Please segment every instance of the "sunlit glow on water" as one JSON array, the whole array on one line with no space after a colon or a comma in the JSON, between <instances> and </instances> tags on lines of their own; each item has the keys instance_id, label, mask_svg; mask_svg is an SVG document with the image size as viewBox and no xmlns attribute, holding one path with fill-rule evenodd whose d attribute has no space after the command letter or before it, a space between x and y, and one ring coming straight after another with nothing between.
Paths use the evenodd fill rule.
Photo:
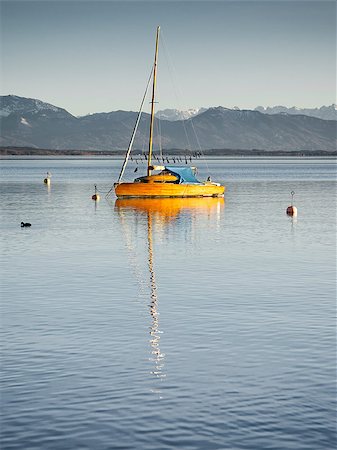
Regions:
<instances>
[{"instance_id":1,"label":"sunlit glow on water","mask_svg":"<svg viewBox=\"0 0 337 450\"><path fill-rule=\"evenodd\" d=\"M199 178L206 179L208 166L213 179L224 183L227 188L224 199L105 200L104 195L118 175L120 160L2 160L1 196L2 354L2 415L1 446L7 449L119 448L152 450L177 448L188 449L284 449L323 450L335 448L335 369L336 229L336 166L332 160L212 160L206 165L200 161ZM287 217L286 212L292 190L298 217ZM100 202L90 200L96 183L102 198ZM53 173L50 186L43 183L46 171ZM33 223L31 228L20 228L21 221ZM125 176L132 176L133 166Z\"/></svg>"}]
</instances>

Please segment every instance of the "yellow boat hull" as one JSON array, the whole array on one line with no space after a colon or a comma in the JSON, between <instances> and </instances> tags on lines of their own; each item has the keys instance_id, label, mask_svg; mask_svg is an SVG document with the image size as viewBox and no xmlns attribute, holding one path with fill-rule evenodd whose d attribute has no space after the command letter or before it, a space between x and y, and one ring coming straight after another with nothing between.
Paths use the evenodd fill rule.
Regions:
<instances>
[{"instance_id":1,"label":"yellow boat hull","mask_svg":"<svg viewBox=\"0 0 337 450\"><path fill-rule=\"evenodd\" d=\"M115 193L118 198L161 198L184 197L221 197L224 195L225 187L211 183L199 184L186 184L164 183L146 183L138 182L134 183L120 183L115 186Z\"/></svg>"}]
</instances>

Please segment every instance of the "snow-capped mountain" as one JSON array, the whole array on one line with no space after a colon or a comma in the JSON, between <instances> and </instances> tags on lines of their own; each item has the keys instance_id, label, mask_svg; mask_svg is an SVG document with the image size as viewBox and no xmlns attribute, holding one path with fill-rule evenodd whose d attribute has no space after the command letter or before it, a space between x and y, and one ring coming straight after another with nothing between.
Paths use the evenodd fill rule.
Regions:
<instances>
[{"instance_id":1,"label":"snow-capped mountain","mask_svg":"<svg viewBox=\"0 0 337 450\"><path fill-rule=\"evenodd\" d=\"M260 106L256 107L255 110L265 114L289 114L296 115L300 114L319 118L325 120L337 120L337 104L333 104L329 106L323 106L319 108L301 108L295 107L288 108L282 105L270 107L266 107Z\"/></svg>"},{"instance_id":2,"label":"snow-capped mountain","mask_svg":"<svg viewBox=\"0 0 337 450\"><path fill-rule=\"evenodd\" d=\"M42 101L37 99L27 98L17 96L13 95L9 95L5 96L0 96L0 117L8 117L10 114L15 113L19 114L21 113L25 114L32 113L43 113L47 114L48 112L70 115L65 109L57 107L51 104Z\"/></svg>"},{"instance_id":3,"label":"snow-capped mountain","mask_svg":"<svg viewBox=\"0 0 337 450\"><path fill-rule=\"evenodd\" d=\"M182 120L186 120L199 114L204 112L208 109L206 108L192 108L187 110L169 109L159 110L155 115L158 119L162 120L175 121Z\"/></svg>"}]
</instances>

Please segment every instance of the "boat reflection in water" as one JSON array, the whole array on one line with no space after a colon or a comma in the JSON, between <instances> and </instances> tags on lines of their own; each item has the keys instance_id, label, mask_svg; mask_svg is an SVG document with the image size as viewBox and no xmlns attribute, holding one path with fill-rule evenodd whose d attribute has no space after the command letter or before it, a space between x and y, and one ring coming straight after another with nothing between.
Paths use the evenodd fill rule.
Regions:
<instances>
[{"instance_id":1,"label":"boat reflection in water","mask_svg":"<svg viewBox=\"0 0 337 450\"><path fill-rule=\"evenodd\" d=\"M208 197L202 198L190 197L182 198L139 198L117 199L115 203L115 206L118 211L125 210L133 210L136 215L151 216L151 220L155 219L156 222L163 225L168 222L174 221L181 213L185 213L192 217L199 215L213 217L219 213L220 213L225 204L225 201L223 197Z\"/></svg>"},{"instance_id":2,"label":"boat reflection in water","mask_svg":"<svg viewBox=\"0 0 337 450\"><path fill-rule=\"evenodd\" d=\"M144 233L147 237L147 265L149 276L150 300L149 311L151 316L150 337L151 355L150 359L153 363L153 367L151 373L157 378L162 380L166 376L163 369L164 365L165 354L160 350L160 337L161 333L159 319L159 305L154 263L154 246L153 241L155 236L159 234L166 228L175 225L183 214L186 221L193 222L203 218L219 221L225 203L224 198L211 198L163 198L159 199L143 198L117 199L115 203L115 209L118 213L120 218L127 247L130 254L131 265L134 273L140 285L141 292L145 284L139 274L139 266L135 261L135 257L130 253L136 248L132 243L135 237L130 231L132 223L136 223L137 235L139 231L139 224L143 224L144 228ZM160 389L153 390L153 392L160 393Z\"/></svg>"}]
</instances>

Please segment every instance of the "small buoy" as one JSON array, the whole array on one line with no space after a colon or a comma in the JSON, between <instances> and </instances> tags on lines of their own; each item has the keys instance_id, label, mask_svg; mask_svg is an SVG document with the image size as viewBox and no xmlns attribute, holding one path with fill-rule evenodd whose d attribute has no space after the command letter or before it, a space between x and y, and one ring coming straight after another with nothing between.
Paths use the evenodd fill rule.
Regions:
<instances>
[{"instance_id":1,"label":"small buoy","mask_svg":"<svg viewBox=\"0 0 337 450\"><path fill-rule=\"evenodd\" d=\"M291 203L291 205L287 207L286 212L287 215L295 217L297 216L297 209L293 204L293 200L295 193L293 190L291 193L292 198Z\"/></svg>"},{"instance_id":2,"label":"small buoy","mask_svg":"<svg viewBox=\"0 0 337 450\"><path fill-rule=\"evenodd\" d=\"M51 179L51 174L48 170L46 178L44 180L44 184L50 185L50 180L51 182L50 177Z\"/></svg>"},{"instance_id":3,"label":"small buoy","mask_svg":"<svg viewBox=\"0 0 337 450\"><path fill-rule=\"evenodd\" d=\"M31 223L27 223L21 222L21 227L31 227Z\"/></svg>"},{"instance_id":4,"label":"small buoy","mask_svg":"<svg viewBox=\"0 0 337 450\"><path fill-rule=\"evenodd\" d=\"M98 201L100 200L100 196L97 192L97 187L95 184L94 188L95 186L95 194L92 195L92 200L97 201Z\"/></svg>"},{"instance_id":5,"label":"small buoy","mask_svg":"<svg viewBox=\"0 0 337 450\"><path fill-rule=\"evenodd\" d=\"M294 206L288 206L286 211L287 215L292 216L297 216L297 208Z\"/></svg>"}]
</instances>

